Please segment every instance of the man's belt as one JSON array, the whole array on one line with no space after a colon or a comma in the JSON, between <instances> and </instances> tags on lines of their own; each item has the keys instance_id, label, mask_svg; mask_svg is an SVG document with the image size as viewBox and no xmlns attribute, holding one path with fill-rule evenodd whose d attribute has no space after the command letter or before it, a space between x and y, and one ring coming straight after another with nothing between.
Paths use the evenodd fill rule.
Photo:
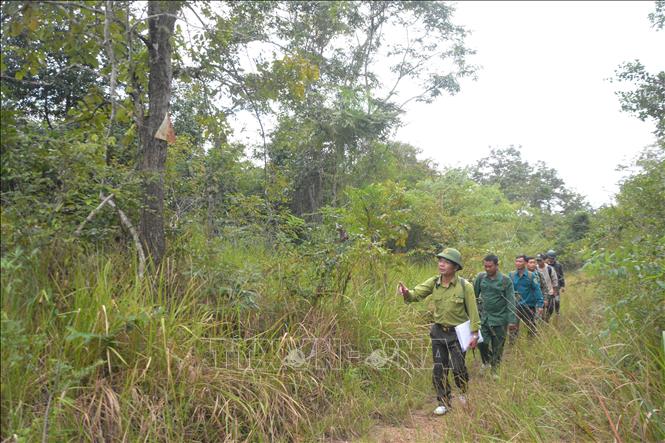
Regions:
<instances>
[{"instance_id":1,"label":"man's belt","mask_svg":"<svg viewBox=\"0 0 665 443\"><path fill-rule=\"evenodd\" d=\"M440 327L443 332L451 332L455 330L455 326L449 326L436 323L437 326Z\"/></svg>"}]
</instances>

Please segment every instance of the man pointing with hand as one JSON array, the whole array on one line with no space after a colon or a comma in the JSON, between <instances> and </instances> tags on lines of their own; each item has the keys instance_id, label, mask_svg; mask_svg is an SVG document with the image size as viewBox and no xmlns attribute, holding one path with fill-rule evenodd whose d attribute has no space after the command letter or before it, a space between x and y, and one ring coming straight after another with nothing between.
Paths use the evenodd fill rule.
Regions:
<instances>
[{"instance_id":1,"label":"man pointing with hand","mask_svg":"<svg viewBox=\"0 0 665 443\"><path fill-rule=\"evenodd\" d=\"M447 248L437 255L439 274L429 279L410 290L400 281L398 290L406 303L419 301L428 298L432 306L434 322L430 330L434 365L432 382L437 392L438 407L433 412L437 415L444 415L451 407L451 388L448 376L451 369L457 386L461 390L460 401L466 402L464 395L469 378L463 353L455 331L455 327L469 320L472 333L472 338L469 347L476 348L480 321L473 286L455 273L462 268L462 258L459 250Z\"/></svg>"}]
</instances>

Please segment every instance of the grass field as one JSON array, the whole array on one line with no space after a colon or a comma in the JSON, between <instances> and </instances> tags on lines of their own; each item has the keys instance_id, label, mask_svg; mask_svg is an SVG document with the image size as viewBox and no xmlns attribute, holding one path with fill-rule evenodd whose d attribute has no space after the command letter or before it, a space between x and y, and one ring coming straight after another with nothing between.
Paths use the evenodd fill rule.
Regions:
<instances>
[{"instance_id":1,"label":"grass field","mask_svg":"<svg viewBox=\"0 0 665 443\"><path fill-rule=\"evenodd\" d=\"M663 439L663 373L633 367L630 362L656 359L662 371L664 358L633 347L629 336L621 343L604 340L603 302L593 281L581 275L571 278L557 326L544 325L539 336L508 348L498 382L479 372L479 356L467 355L471 373L468 408L457 408L441 419L429 416L434 404L427 337L428 318L421 305L404 305L394 290L398 279L413 284L436 272L433 266L412 265L398 256L355 263L345 291L308 298L297 291L312 272L308 263L284 256L273 261L266 260L267 250L230 246L209 260L208 268L191 260L167 262L161 274L139 281L122 255L7 255L2 261L2 441L343 441L347 440L440 441L510 440L527 441L655 441Z\"/></svg>"}]
</instances>

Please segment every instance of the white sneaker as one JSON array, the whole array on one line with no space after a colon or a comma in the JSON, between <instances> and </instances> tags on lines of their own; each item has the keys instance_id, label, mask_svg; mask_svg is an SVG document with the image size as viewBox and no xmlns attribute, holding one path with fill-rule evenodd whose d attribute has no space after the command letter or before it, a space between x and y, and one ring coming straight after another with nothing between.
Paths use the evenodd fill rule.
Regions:
<instances>
[{"instance_id":1,"label":"white sneaker","mask_svg":"<svg viewBox=\"0 0 665 443\"><path fill-rule=\"evenodd\" d=\"M447 413L447 409L445 406L441 405L437 407L433 412L435 415L439 415L439 416L443 415Z\"/></svg>"}]
</instances>

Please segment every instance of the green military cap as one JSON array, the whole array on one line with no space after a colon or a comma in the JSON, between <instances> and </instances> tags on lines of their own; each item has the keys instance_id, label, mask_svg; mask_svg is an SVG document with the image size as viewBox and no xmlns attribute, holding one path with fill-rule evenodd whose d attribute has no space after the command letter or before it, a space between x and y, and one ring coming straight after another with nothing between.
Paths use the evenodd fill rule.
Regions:
<instances>
[{"instance_id":1,"label":"green military cap","mask_svg":"<svg viewBox=\"0 0 665 443\"><path fill-rule=\"evenodd\" d=\"M461 253L457 249L451 248L446 248L435 256L437 257L446 259L455 263L458 265L460 270L463 268L462 261Z\"/></svg>"}]
</instances>

